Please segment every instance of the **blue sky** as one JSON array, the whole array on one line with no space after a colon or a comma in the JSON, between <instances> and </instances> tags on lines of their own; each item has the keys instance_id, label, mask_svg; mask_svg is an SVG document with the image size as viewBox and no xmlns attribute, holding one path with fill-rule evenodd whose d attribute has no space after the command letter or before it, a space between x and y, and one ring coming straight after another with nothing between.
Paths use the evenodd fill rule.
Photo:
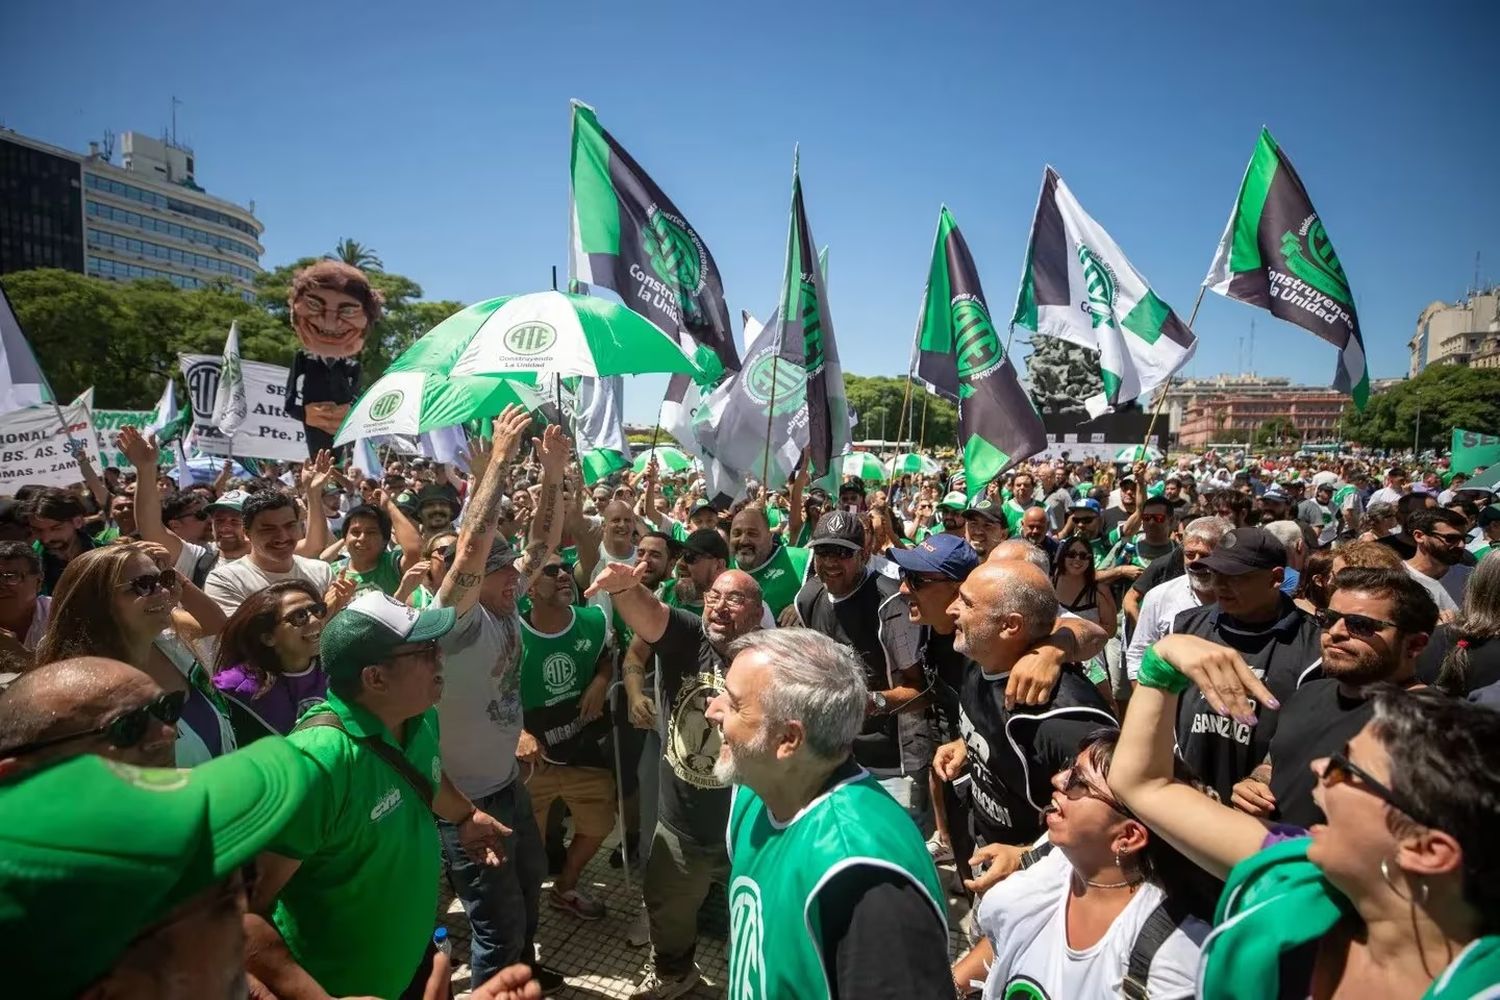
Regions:
<instances>
[{"instance_id":1,"label":"blue sky","mask_svg":"<svg viewBox=\"0 0 1500 1000\"><path fill-rule=\"evenodd\" d=\"M846 371L904 375L940 202L949 204L970 243L997 321L1010 314L1043 165L1050 162L1161 295L1186 319L1226 219L1260 125L1267 124L1302 175L1333 239L1356 295L1374 377L1403 374L1416 316L1430 300L1459 298L1472 282L1476 250L1484 277L1500 281L1496 47L1500 6L1491 3L1141 4L680 3L188 4L144 0L118 9L72 0L9 0L4 17L7 57L0 66L0 122L24 133L79 150L107 129L160 133L178 96L178 136L196 148L199 181L214 194L255 205L265 225L266 266L329 249L343 235L365 242L434 297L472 300L547 287L553 264L566 273L568 98L584 98L700 230L721 266L732 311L770 312L781 280L793 142L801 142L804 187L815 238L829 246L833 319ZM1195 325L1201 344L1190 374L1235 371L1253 318L1256 371L1326 385L1335 369L1335 349L1265 313L1209 295ZM627 419L651 420L662 381L639 378L627 389Z\"/></svg>"}]
</instances>

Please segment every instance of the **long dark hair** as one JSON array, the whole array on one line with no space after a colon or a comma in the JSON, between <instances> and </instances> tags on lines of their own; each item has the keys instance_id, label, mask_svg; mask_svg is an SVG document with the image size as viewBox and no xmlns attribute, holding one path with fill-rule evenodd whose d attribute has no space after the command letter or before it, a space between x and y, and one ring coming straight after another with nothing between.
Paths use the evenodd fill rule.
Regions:
<instances>
[{"instance_id":1,"label":"long dark hair","mask_svg":"<svg viewBox=\"0 0 1500 1000\"><path fill-rule=\"evenodd\" d=\"M263 640L276 629L280 621L281 598L288 593L300 593L319 603L323 598L310 583L302 580L286 580L271 584L249 596L228 620L220 636L213 671L215 675L235 666L242 666L246 675L256 682L255 698L263 695L284 670L274 647Z\"/></svg>"},{"instance_id":2,"label":"long dark hair","mask_svg":"<svg viewBox=\"0 0 1500 1000\"><path fill-rule=\"evenodd\" d=\"M1063 575L1068 549L1076 544L1082 546L1086 553L1083 594L1094 594L1097 589L1093 549L1088 540L1079 535L1073 534L1062 539L1059 545L1053 569L1052 580L1054 587Z\"/></svg>"},{"instance_id":3,"label":"long dark hair","mask_svg":"<svg viewBox=\"0 0 1500 1000\"><path fill-rule=\"evenodd\" d=\"M1304 599L1320 610L1327 608L1332 591L1332 566L1335 554L1331 548L1316 549L1308 555L1301 573L1295 597Z\"/></svg>"},{"instance_id":4,"label":"long dark hair","mask_svg":"<svg viewBox=\"0 0 1500 1000\"><path fill-rule=\"evenodd\" d=\"M1200 918L1211 921L1223 885L1172 846L1166 839L1147 827L1150 833L1145 847L1136 857L1143 877L1162 889L1169 902ZM1103 777L1107 778L1119 737L1119 730L1101 727L1080 742L1078 755L1089 760ZM1181 760L1174 760L1174 779L1202 789L1194 774ZM1122 806L1114 804L1125 816L1142 822Z\"/></svg>"},{"instance_id":5,"label":"long dark hair","mask_svg":"<svg viewBox=\"0 0 1500 1000\"><path fill-rule=\"evenodd\" d=\"M1500 639L1500 559L1488 556L1481 559L1467 582L1462 612L1452 627L1452 644L1440 664L1435 686L1452 694L1464 696L1469 688L1470 645Z\"/></svg>"}]
</instances>

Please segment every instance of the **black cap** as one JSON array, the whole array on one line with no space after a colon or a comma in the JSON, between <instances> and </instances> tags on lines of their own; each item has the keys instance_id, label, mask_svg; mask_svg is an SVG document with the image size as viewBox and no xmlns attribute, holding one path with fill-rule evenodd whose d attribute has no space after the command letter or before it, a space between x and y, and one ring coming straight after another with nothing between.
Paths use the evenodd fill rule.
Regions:
<instances>
[{"instance_id":1,"label":"black cap","mask_svg":"<svg viewBox=\"0 0 1500 1000\"><path fill-rule=\"evenodd\" d=\"M987 498L978 500L970 504L963 512L966 517L979 517L995 523L1003 523L1007 520L1000 505Z\"/></svg>"},{"instance_id":2,"label":"black cap","mask_svg":"<svg viewBox=\"0 0 1500 1000\"><path fill-rule=\"evenodd\" d=\"M692 517L704 510L709 510L717 514L718 510L711 502L706 499L699 499L690 506L688 513L688 517Z\"/></svg>"},{"instance_id":3,"label":"black cap","mask_svg":"<svg viewBox=\"0 0 1500 1000\"><path fill-rule=\"evenodd\" d=\"M440 486L435 483L421 488L414 497L414 503L418 511L424 505L434 502L441 502L448 505L455 518L461 510L458 502Z\"/></svg>"},{"instance_id":4,"label":"black cap","mask_svg":"<svg viewBox=\"0 0 1500 1000\"><path fill-rule=\"evenodd\" d=\"M1257 527L1244 527L1230 530L1223 535L1217 547L1207 555L1197 560L1190 568L1195 572L1209 571L1232 576L1287 566L1287 552L1281 541L1268 531Z\"/></svg>"},{"instance_id":5,"label":"black cap","mask_svg":"<svg viewBox=\"0 0 1500 1000\"><path fill-rule=\"evenodd\" d=\"M810 544L814 549L821 545L841 546L855 551L863 551L865 539L863 523L857 516L841 510L825 513L818 521L812 533Z\"/></svg>"},{"instance_id":6,"label":"black cap","mask_svg":"<svg viewBox=\"0 0 1500 1000\"><path fill-rule=\"evenodd\" d=\"M718 530L710 528L692 531L683 542L683 555L706 556L723 560L727 563L729 559L729 550L726 542Z\"/></svg>"},{"instance_id":7,"label":"black cap","mask_svg":"<svg viewBox=\"0 0 1500 1000\"><path fill-rule=\"evenodd\" d=\"M839 488L840 495L845 492L856 491L862 495L867 492L865 483L862 478L857 476L846 479Z\"/></svg>"}]
</instances>

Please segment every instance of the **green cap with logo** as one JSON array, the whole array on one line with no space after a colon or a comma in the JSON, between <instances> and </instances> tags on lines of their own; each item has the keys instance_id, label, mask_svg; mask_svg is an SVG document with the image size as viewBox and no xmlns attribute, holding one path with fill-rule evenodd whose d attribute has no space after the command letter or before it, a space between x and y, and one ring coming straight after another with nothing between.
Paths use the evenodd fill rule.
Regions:
<instances>
[{"instance_id":1,"label":"green cap with logo","mask_svg":"<svg viewBox=\"0 0 1500 1000\"><path fill-rule=\"evenodd\" d=\"M960 512L964 511L968 506L967 495L958 489L950 492L937 504L937 508Z\"/></svg>"},{"instance_id":2,"label":"green cap with logo","mask_svg":"<svg viewBox=\"0 0 1500 1000\"><path fill-rule=\"evenodd\" d=\"M250 860L282 829L306 796L310 777L304 755L280 737L268 737L190 770L136 767L91 755L73 758L0 785L0 962L8 981L28 995L73 996L109 972L141 933L166 918L176 907L228 877ZM46 946L39 935L64 945L62 950Z\"/></svg>"},{"instance_id":3,"label":"green cap with logo","mask_svg":"<svg viewBox=\"0 0 1500 1000\"><path fill-rule=\"evenodd\" d=\"M386 662L393 650L403 646L435 640L450 631L456 622L456 611L451 608L429 608L420 611L396 601L379 590L369 590L359 595L325 625L320 638L320 662L325 674L335 678L353 678L358 676L364 667Z\"/></svg>"},{"instance_id":4,"label":"green cap with logo","mask_svg":"<svg viewBox=\"0 0 1500 1000\"><path fill-rule=\"evenodd\" d=\"M242 490L232 490L226 492L204 508L206 512L211 513L216 510L222 510L237 514L242 514L244 505L249 497L249 492Z\"/></svg>"}]
</instances>

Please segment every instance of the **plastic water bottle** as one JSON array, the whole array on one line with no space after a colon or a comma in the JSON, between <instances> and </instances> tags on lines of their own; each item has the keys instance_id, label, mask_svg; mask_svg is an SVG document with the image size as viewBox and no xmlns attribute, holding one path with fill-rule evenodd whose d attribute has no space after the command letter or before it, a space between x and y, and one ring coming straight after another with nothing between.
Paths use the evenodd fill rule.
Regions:
<instances>
[{"instance_id":1,"label":"plastic water bottle","mask_svg":"<svg viewBox=\"0 0 1500 1000\"><path fill-rule=\"evenodd\" d=\"M447 955L451 956L452 945L446 927L439 926L435 930L432 937L433 943L437 951Z\"/></svg>"}]
</instances>

